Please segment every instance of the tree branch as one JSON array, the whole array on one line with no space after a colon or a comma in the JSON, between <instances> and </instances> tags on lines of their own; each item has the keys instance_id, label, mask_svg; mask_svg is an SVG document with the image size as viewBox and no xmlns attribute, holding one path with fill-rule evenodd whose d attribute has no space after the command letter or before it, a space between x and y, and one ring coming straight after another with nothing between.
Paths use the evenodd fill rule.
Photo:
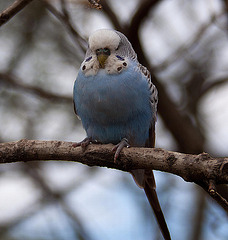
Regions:
<instances>
[{"instance_id":1,"label":"tree branch","mask_svg":"<svg viewBox=\"0 0 228 240\"><path fill-rule=\"evenodd\" d=\"M213 82L209 82L209 83L206 82L202 88L202 90L200 94L199 98L203 97L203 96L216 87L220 87L221 85L226 84L228 83L228 77L225 76L225 77L218 79L213 80Z\"/></svg>"},{"instance_id":2,"label":"tree branch","mask_svg":"<svg viewBox=\"0 0 228 240\"><path fill-rule=\"evenodd\" d=\"M96 9L100 9L103 7L101 6L103 5L99 4L100 0L88 0L90 4L91 7Z\"/></svg>"},{"instance_id":3,"label":"tree branch","mask_svg":"<svg viewBox=\"0 0 228 240\"><path fill-rule=\"evenodd\" d=\"M66 28L76 45L78 45L82 51L81 55L82 53L84 56L84 52L85 52L87 47L87 43L85 39L80 35L73 24L73 22L66 8L66 4L65 6L62 2L63 13L62 13L55 8L52 4L50 4L48 0L43 0L44 3L48 11L52 13ZM64 5L64 9L63 7Z\"/></svg>"},{"instance_id":4,"label":"tree branch","mask_svg":"<svg viewBox=\"0 0 228 240\"><path fill-rule=\"evenodd\" d=\"M33 0L16 0L16 1L1 13L0 14L0 26L1 26L11 19L13 17L27 5Z\"/></svg>"},{"instance_id":5,"label":"tree branch","mask_svg":"<svg viewBox=\"0 0 228 240\"><path fill-rule=\"evenodd\" d=\"M121 32L125 32L123 27L122 26L120 22L120 20L111 7L108 1L105 0L101 0L102 10L106 15L112 23L115 29Z\"/></svg>"},{"instance_id":6,"label":"tree branch","mask_svg":"<svg viewBox=\"0 0 228 240\"><path fill-rule=\"evenodd\" d=\"M160 72L169 67L174 63L181 58L185 57L189 52L194 49L206 33L213 25L216 21L217 20L223 16L224 16L224 12L223 11L220 13L211 15L210 19L205 23L200 26L193 38L181 46L173 53L169 56L161 63L153 67L153 70L156 72Z\"/></svg>"},{"instance_id":7,"label":"tree branch","mask_svg":"<svg viewBox=\"0 0 228 240\"><path fill-rule=\"evenodd\" d=\"M80 162L89 166L98 166L118 169L124 171L129 171L133 169L151 169L158 170L174 174L180 176L186 181L196 183L202 187L228 212L228 202L218 194L215 186L219 184L228 184L228 158L214 158L205 152L198 155L185 154L157 148L135 148L125 149L122 151L120 161L114 164L113 158L112 145L91 144L85 151L81 147L73 148L73 142L27 140L24 139L16 142L0 143L0 163L4 163L23 162L41 160L56 160Z\"/></svg>"},{"instance_id":8,"label":"tree branch","mask_svg":"<svg viewBox=\"0 0 228 240\"><path fill-rule=\"evenodd\" d=\"M60 95L53 93L50 92L41 88L37 87L22 83L17 77L11 74L3 73L0 72L0 85L3 84L9 87L14 87L12 88L16 89L32 94L50 101L58 102L62 102L71 103L73 102L72 98L64 95Z\"/></svg>"},{"instance_id":9,"label":"tree branch","mask_svg":"<svg viewBox=\"0 0 228 240\"><path fill-rule=\"evenodd\" d=\"M138 33L141 26L143 22L148 16L149 12L154 8L162 1L160 0L145 0L140 3L140 4L137 11L132 18L129 28L129 34L137 35L135 34Z\"/></svg>"}]
</instances>

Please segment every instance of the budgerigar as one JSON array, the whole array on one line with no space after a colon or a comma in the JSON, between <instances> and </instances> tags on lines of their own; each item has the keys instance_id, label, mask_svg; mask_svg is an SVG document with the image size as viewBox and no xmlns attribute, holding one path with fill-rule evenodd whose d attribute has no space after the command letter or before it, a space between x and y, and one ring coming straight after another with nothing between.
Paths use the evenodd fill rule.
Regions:
<instances>
[{"instance_id":1,"label":"budgerigar","mask_svg":"<svg viewBox=\"0 0 228 240\"><path fill-rule=\"evenodd\" d=\"M155 137L155 126L157 111L158 96L156 87L152 83L150 74L148 70L138 62L136 54L126 36L118 31L106 29L102 29L94 32L89 38L88 47L85 58L81 65L77 78L74 85L74 96L73 94L75 112L80 118L88 137L75 146L81 145L85 146L91 142L110 143L114 143L116 152L114 159L116 161L121 151L125 146L146 147L154 147ZM152 170L140 170L135 170L131 172L136 182L145 192L161 229L164 239L168 240L171 239L157 196L155 189L155 182Z\"/></svg>"}]
</instances>

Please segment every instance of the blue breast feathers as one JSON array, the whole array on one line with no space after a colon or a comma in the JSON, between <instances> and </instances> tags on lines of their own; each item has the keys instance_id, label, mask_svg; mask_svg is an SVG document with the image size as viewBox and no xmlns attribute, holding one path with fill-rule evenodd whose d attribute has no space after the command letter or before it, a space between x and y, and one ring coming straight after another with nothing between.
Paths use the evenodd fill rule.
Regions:
<instances>
[{"instance_id":1,"label":"blue breast feathers","mask_svg":"<svg viewBox=\"0 0 228 240\"><path fill-rule=\"evenodd\" d=\"M80 69L74 85L74 102L77 113L81 119L88 137L92 137L93 140L97 140L103 143L111 143L116 144L123 138L127 138L132 146L144 146L149 136L149 132L150 124L152 124L153 114L150 102L150 94L148 84L146 78L138 71L136 71L137 63L133 62L130 63L127 69L118 74L107 74L104 69L100 69L96 75L86 77Z\"/></svg>"}]
</instances>

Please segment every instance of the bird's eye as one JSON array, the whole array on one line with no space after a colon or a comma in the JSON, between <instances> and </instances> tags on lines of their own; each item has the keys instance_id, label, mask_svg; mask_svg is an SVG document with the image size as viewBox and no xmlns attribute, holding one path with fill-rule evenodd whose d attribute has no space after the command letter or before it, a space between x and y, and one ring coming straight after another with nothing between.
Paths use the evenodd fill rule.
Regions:
<instances>
[{"instance_id":1,"label":"bird's eye","mask_svg":"<svg viewBox=\"0 0 228 240\"><path fill-rule=\"evenodd\" d=\"M108 48L104 48L103 50L105 54L110 55L110 50Z\"/></svg>"},{"instance_id":2,"label":"bird's eye","mask_svg":"<svg viewBox=\"0 0 228 240\"><path fill-rule=\"evenodd\" d=\"M110 55L111 53L110 54L110 49L108 48L100 48L96 50L96 55L98 55L102 54L102 53L106 55Z\"/></svg>"},{"instance_id":3,"label":"bird's eye","mask_svg":"<svg viewBox=\"0 0 228 240\"><path fill-rule=\"evenodd\" d=\"M99 54L104 50L101 48L96 50L96 54Z\"/></svg>"}]
</instances>

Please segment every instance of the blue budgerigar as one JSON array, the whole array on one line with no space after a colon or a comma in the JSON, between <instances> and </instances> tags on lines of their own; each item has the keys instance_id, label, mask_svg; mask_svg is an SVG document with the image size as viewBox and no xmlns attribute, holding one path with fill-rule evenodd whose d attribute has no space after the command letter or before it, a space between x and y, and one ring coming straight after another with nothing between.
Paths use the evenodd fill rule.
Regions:
<instances>
[{"instance_id":1,"label":"blue budgerigar","mask_svg":"<svg viewBox=\"0 0 228 240\"><path fill-rule=\"evenodd\" d=\"M148 70L138 62L136 54L126 36L118 31L106 29L102 29L94 32L89 38L88 47L85 58L81 65L77 78L74 85L74 105L76 113L80 118L88 137L76 145L85 146L91 142L108 143L114 143L116 152L114 159L116 161L122 149L127 146L144 147L154 147L155 139L155 126L157 111L158 96L156 88L152 82L150 74ZM145 192L161 229L164 239L168 240L171 239L157 196L155 189L155 182L152 170L135 170L131 172L138 186L144 189Z\"/></svg>"}]
</instances>

